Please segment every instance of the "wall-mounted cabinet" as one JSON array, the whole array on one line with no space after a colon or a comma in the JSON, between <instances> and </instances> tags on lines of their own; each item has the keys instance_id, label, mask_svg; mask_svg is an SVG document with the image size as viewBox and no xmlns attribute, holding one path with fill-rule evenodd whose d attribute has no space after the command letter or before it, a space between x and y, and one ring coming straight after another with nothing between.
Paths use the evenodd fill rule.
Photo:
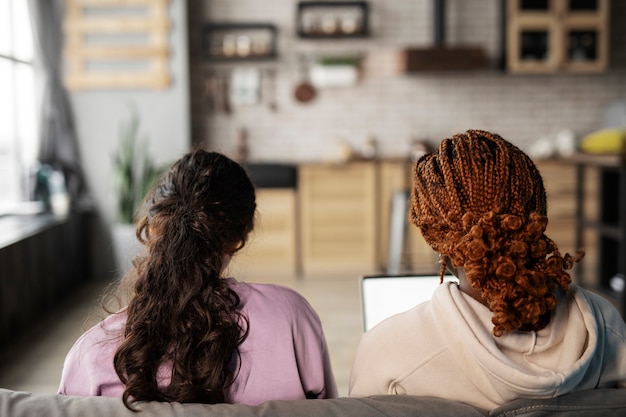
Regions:
<instances>
[{"instance_id":1,"label":"wall-mounted cabinet","mask_svg":"<svg viewBox=\"0 0 626 417\"><path fill-rule=\"evenodd\" d=\"M296 18L297 33L302 38L341 38L364 37L369 35L368 3L364 1L302 1L298 3Z\"/></svg>"},{"instance_id":2,"label":"wall-mounted cabinet","mask_svg":"<svg viewBox=\"0 0 626 417\"><path fill-rule=\"evenodd\" d=\"M553 73L558 72L581 73L590 73L606 71L608 64L609 14L610 0L506 0L507 52L507 70L513 73Z\"/></svg>"},{"instance_id":3,"label":"wall-mounted cabinet","mask_svg":"<svg viewBox=\"0 0 626 417\"><path fill-rule=\"evenodd\" d=\"M277 57L277 29L275 25L268 23L222 23L213 22L207 23L203 26L203 50L205 58L211 61L240 61L273 59Z\"/></svg>"}]
</instances>

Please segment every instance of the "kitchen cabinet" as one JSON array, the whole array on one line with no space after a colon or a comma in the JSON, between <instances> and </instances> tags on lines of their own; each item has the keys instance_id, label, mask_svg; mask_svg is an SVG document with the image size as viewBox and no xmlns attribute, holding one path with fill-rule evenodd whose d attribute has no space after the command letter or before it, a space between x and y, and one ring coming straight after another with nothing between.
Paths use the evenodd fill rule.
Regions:
<instances>
[{"instance_id":1,"label":"kitchen cabinet","mask_svg":"<svg viewBox=\"0 0 626 417\"><path fill-rule=\"evenodd\" d=\"M377 270L379 264L378 249L378 233L377 224L379 213L378 206L377 185L378 164L366 161L343 164L315 164L299 166L298 180L301 244L301 258L303 274L307 277L343 273L369 273Z\"/></svg>"},{"instance_id":2,"label":"kitchen cabinet","mask_svg":"<svg viewBox=\"0 0 626 417\"><path fill-rule=\"evenodd\" d=\"M292 278L298 275L299 268L297 255L299 246L297 240L297 201L295 188L260 188L256 190L257 211L254 230L250 235L245 247L236 254L229 269L233 276L251 277L260 276L269 278L283 277Z\"/></svg>"},{"instance_id":3,"label":"kitchen cabinet","mask_svg":"<svg viewBox=\"0 0 626 417\"><path fill-rule=\"evenodd\" d=\"M578 246L585 249L591 246L588 239L590 231L592 241L597 249L596 255L593 259L593 270L583 275L581 265L577 265L577 274L583 276L583 285L589 287L609 299L620 309L622 316L626 316L626 292L624 285L626 278L626 162L621 155L580 155L575 158L577 184L576 189L576 240ZM595 201L595 206L590 212L587 208L589 200ZM594 179L592 184L588 179Z\"/></svg>"},{"instance_id":4,"label":"kitchen cabinet","mask_svg":"<svg viewBox=\"0 0 626 417\"><path fill-rule=\"evenodd\" d=\"M398 273L409 272L423 272L427 273L438 272L437 255L423 238L418 228L408 220L408 211L410 207L409 195L413 162L403 159L401 160L380 161L379 190L380 217L378 223L380 239L380 270L389 270L389 248L391 238L396 239L396 243L400 250L399 257ZM405 206L401 213L405 230L392 232L392 213L395 193L405 194L407 201ZM400 236L392 235L399 232L403 234Z\"/></svg>"},{"instance_id":5,"label":"kitchen cabinet","mask_svg":"<svg viewBox=\"0 0 626 417\"><path fill-rule=\"evenodd\" d=\"M535 163L541 174L546 190L548 201L548 216L549 220L546 231L547 236L551 238L558 246L561 252L575 253L578 248L575 241L576 213L575 203L576 199L576 172L575 165L569 162L569 158L556 158L554 159L537 160Z\"/></svg>"},{"instance_id":6,"label":"kitchen cabinet","mask_svg":"<svg viewBox=\"0 0 626 417\"><path fill-rule=\"evenodd\" d=\"M392 213L394 212L393 201L393 197L395 193L406 193L410 179L410 163L403 161L382 161L380 164L379 183L380 197L379 202L380 206L379 233L381 245L380 249L380 266L381 270L386 270L389 260L389 244L391 239L396 237L392 231ZM399 255L401 264L406 262L404 250ZM402 235L402 242L401 247L404 248L406 233ZM405 232L408 232L410 227L405 228ZM408 225L405 218L405 224Z\"/></svg>"},{"instance_id":7,"label":"kitchen cabinet","mask_svg":"<svg viewBox=\"0 0 626 417\"><path fill-rule=\"evenodd\" d=\"M203 50L205 58L212 62L229 61L234 62L239 61L262 60L276 59L277 55L277 29L274 24L268 23L209 22L203 25Z\"/></svg>"},{"instance_id":8,"label":"kitchen cabinet","mask_svg":"<svg viewBox=\"0 0 626 417\"><path fill-rule=\"evenodd\" d=\"M507 52L507 70L512 73L594 73L606 71L608 65L609 19L609 0L545 0L541 1L519 0L506 0Z\"/></svg>"},{"instance_id":9,"label":"kitchen cabinet","mask_svg":"<svg viewBox=\"0 0 626 417\"><path fill-rule=\"evenodd\" d=\"M302 272L305 277L336 273L349 273L356 276L386 270L388 260L393 193L407 191L410 183L411 162L407 159L390 159L386 160L357 161L339 165L312 164L299 167L299 200ZM423 239L418 229L408 222L408 212L404 212L403 219L407 224L402 241L402 271L436 271L436 255Z\"/></svg>"},{"instance_id":10,"label":"kitchen cabinet","mask_svg":"<svg viewBox=\"0 0 626 417\"><path fill-rule=\"evenodd\" d=\"M285 277L291 279L299 274L298 254L299 246L297 239L297 171L295 165L280 163L245 163L244 166L256 190L256 202L257 206L254 229L250 235L245 247L235 255L229 272L233 275L245 278L253 278L258 276L264 279L272 279L278 277Z\"/></svg>"},{"instance_id":11,"label":"kitchen cabinet","mask_svg":"<svg viewBox=\"0 0 626 417\"><path fill-rule=\"evenodd\" d=\"M229 267L229 274L244 278L285 278L300 277L306 279L331 276L335 274L356 276L388 270L393 196L396 192L405 193L409 191L412 162L406 158L358 160L340 164L313 163L297 166L297 175L285 175L278 165L248 166L249 172L257 188L257 215L254 229L245 247L236 254ZM437 256L424 240L419 230L408 221L408 203L401 214L405 227L401 237L400 272L416 271L429 273L438 271Z\"/></svg>"}]
</instances>

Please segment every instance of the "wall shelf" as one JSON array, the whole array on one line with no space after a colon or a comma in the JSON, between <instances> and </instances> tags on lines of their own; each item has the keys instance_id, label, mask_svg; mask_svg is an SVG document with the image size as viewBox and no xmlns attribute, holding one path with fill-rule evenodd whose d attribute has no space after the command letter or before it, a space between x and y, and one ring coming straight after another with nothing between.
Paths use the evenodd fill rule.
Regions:
<instances>
[{"instance_id":1,"label":"wall shelf","mask_svg":"<svg viewBox=\"0 0 626 417\"><path fill-rule=\"evenodd\" d=\"M206 59L213 62L229 62L263 60L272 60L278 56L277 47L277 27L270 23L232 23L210 22L203 25L203 54Z\"/></svg>"},{"instance_id":2,"label":"wall shelf","mask_svg":"<svg viewBox=\"0 0 626 417\"><path fill-rule=\"evenodd\" d=\"M296 19L296 25L298 36L302 38L321 39L333 39L365 37L369 36L369 21L368 16L369 10L368 3L364 1L302 1L298 3Z\"/></svg>"}]
</instances>

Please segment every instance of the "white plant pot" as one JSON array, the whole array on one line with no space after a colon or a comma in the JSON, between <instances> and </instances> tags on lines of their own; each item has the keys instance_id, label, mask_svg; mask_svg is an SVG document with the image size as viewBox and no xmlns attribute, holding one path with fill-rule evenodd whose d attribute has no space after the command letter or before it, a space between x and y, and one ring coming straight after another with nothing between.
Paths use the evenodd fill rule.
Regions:
<instances>
[{"instance_id":1,"label":"white plant pot","mask_svg":"<svg viewBox=\"0 0 626 417\"><path fill-rule=\"evenodd\" d=\"M132 260L141 248L141 244L137 239L135 233L135 225L131 224L118 223L114 223L111 228L112 232L112 242L115 259L116 267L115 273L118 278L122 277L132 266Z\"/></svg>"},{"instance_id":2,"label":"white plant pot","mask_svg":"<svg viewBox=\"0 0 626 417\"><path fill-rule=\"evenodd\" d=\"M313 85L317 88L348 87L353 86L357 83L358 77L358 69L353 65L322 65L316 64L311 67L310 72L310 79Z\"/></svg>"}]
</instances>

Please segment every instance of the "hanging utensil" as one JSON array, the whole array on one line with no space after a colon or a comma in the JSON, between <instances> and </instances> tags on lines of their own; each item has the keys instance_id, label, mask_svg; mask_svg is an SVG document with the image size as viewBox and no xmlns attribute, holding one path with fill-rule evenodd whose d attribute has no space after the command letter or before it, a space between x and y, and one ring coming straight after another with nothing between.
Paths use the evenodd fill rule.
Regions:
<instances>
[{"instance_id":1,"label":"hanging utensil","mask_svg":"<svg viewBox=\"0 0 626 417\"><path fill-rule=\"evenodd\" d=\"M274 112L278 111L278 106L276 100L276 68L271 68L267 70L267 82L265 83L268 105L269 109Z\"/></svg>"},{"instance_id":2,"label":"hanging utensil","mask_svg":"<svg viewBox=\"0 0 626 417\"><path fill-rule=\"evenodd\" d=\"M300 61L301 80L299 84L297 84L294 93L296 100L302 103L307 103L313 100L317 93L315 88L312 84L309 79L309 70L305 55L301 55L299 59Z\"/></svg>"},{"instance_id":3,"label":"hanging utensil","mask_svg":"<svg viewBox=\"0 0 626 417\"><path fill-rule=\"evenodd\" d=\"M223 100L222 104L224 113L229 114L232 112L230 97L230 82L229 78L231 74L227 73L222 76L222 98Z\"/></svg>"}]
</instances>

